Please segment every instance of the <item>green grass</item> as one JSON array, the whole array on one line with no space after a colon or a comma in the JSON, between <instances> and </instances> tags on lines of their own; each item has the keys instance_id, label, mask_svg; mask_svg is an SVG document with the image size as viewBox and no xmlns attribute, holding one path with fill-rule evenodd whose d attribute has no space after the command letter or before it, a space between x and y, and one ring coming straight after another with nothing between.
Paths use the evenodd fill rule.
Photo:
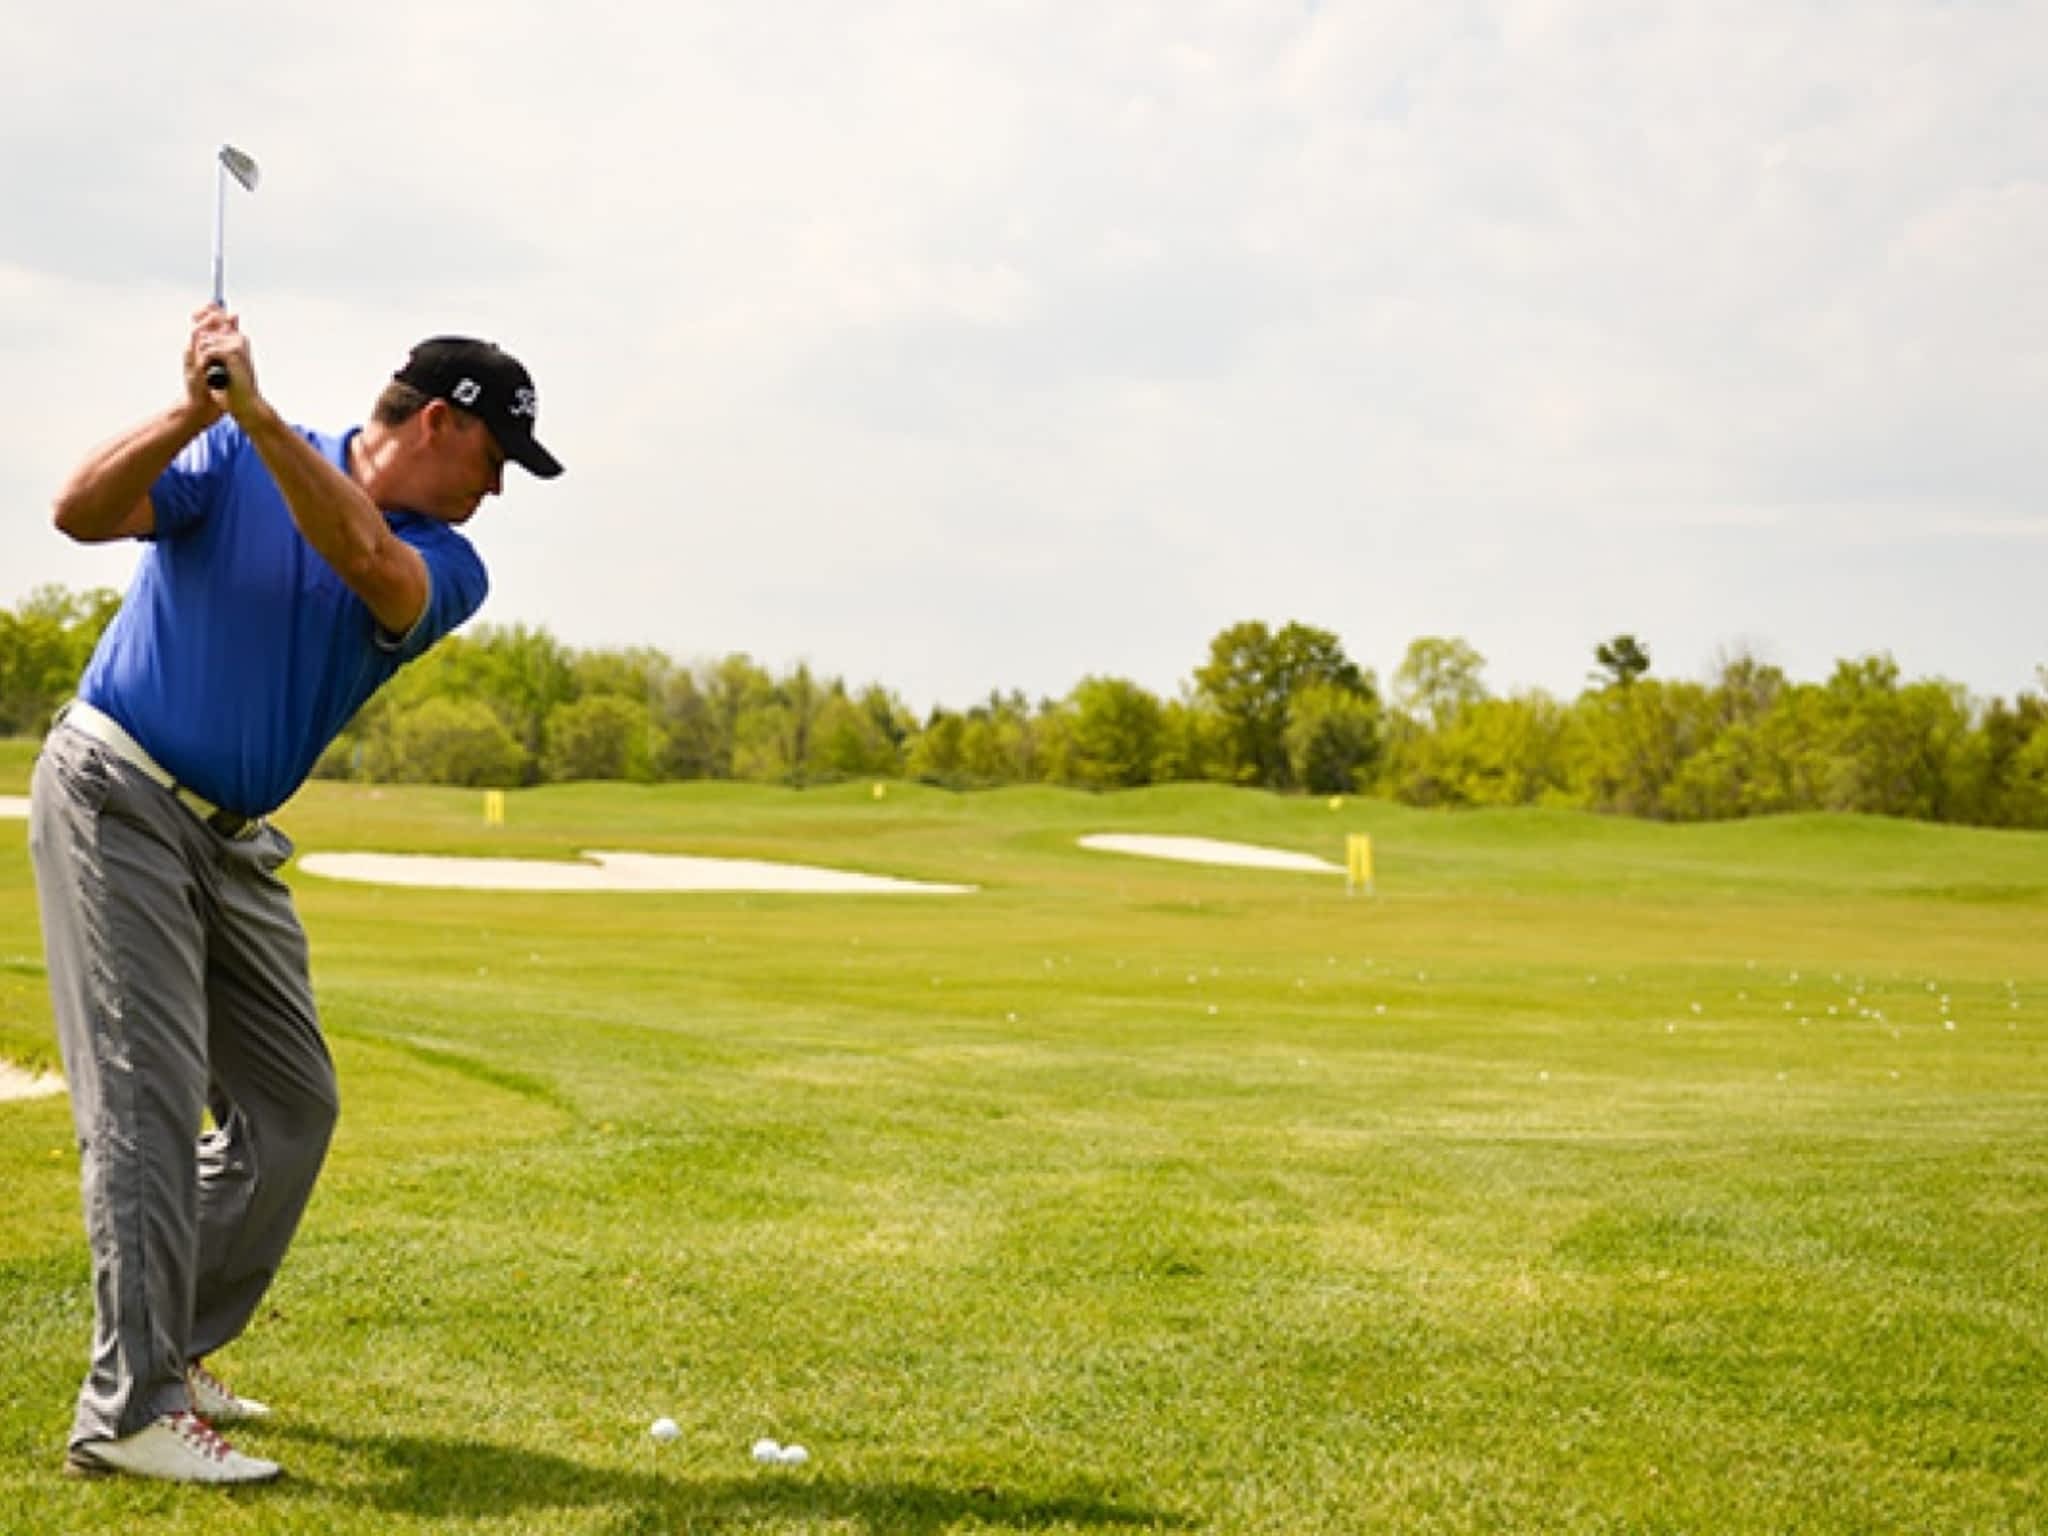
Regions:
<instances>
[{"instance_id":1,"label":"green grass","mask_svg":"<svg viewBox=\"0 0 2048 1536\"><path fill-rule=\"evenodd\" d=\"M785 858L982 886L970 897L450 895L295 880L345 1092L344 1125L303 1235L260 1323L219 1362L283 1418L239 1437L293 1473L278 1489L241 1495L61 1481L56 1471L91 1314L63 1101L0 1108L0 1337L11 1389L0 1403L0 1529L105 1530L160 1516L228 1531L675 1532L2039 1531L2048 1502L2048 837L1815 817L1683 829L1544 812L1453 816L1190 787L1107 795L695 787L570 787L511 795L509 827L487 832L475 793L313 786L284 817L302 847L565 855L594 846ZM1118 829L1241 838L1341 859L1345 832L1374 834L1380 897L1347 901L1340 878L1169 865L1076 850L1080 833ZM49 1049L29 870L18 838L0 834L0 1055ZM745 1453L758 1435L804 1440L816 1458L802 1473L758 1470ZM665 1413L684 1434L658 1450L644 1430Z\"/></svg>"}]
</instances>

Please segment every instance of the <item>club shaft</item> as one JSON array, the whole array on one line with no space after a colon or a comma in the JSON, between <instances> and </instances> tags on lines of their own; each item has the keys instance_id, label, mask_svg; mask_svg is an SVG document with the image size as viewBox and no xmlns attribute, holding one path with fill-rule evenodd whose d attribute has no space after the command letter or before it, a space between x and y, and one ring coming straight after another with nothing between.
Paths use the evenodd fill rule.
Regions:
<instances>
[{"instance_id":1,"label":"club shaft","mask_svg":"<svg viewBox=\"0 0 2048 1536\"><path fill-rule=\"evenodd\" d=\"M212 284L212 301L217 306L224 306L224 227L226 192L226 168L216 160L216 169L211 270Z\"/></svg>"}]
</instances>

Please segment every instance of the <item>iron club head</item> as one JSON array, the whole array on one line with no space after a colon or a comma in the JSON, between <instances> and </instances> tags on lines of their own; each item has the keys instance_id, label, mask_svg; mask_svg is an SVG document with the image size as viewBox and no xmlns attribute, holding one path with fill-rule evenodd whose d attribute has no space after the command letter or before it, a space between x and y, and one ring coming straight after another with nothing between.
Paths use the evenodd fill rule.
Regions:
<instances>
[{"instance_id":1,"label":"iron club head","mask_svg":"<svg viewBox=\"0 0 2048 1536\"><path fill-rule=\"evenodd\" d=\"M260 169L253 157L231 145L223 143L218 150L219 164L245 189L252 192L256 190L260 179Z\"/></svg>"}]
</instances>

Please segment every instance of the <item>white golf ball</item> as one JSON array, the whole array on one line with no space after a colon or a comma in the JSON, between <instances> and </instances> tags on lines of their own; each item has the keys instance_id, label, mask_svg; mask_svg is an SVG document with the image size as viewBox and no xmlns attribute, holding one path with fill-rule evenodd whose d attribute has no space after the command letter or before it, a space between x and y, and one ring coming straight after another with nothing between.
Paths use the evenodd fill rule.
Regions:
<instances>
[{"instance_id":1,"label":"white golf ball","mask_svg":"<svg viewBox=\"0 0 2048 1536\"><path fill-rule=\"evenodd\" d=\"M662 1442L674 1441L680 1434L679 1425L672 1419L665 1416L654 1421L650 1428L649 1432L653 1439Z\"/></svg>"},{"instance_id":2,"label":"white golf ball","mask_svg":"<svg viewBox=\"0 0 2048 1536\"><path fill-rule=\"evenodd\" d=\"M756 1463L775 1464L779 1462L782 1454L782 1447L773 1439L763 1438L754 1443L751 1454Z\"/></svg>"},{"instance_id":3,"label":"white golf ball","mask_svg":"<svg viewBox=\"0 0 2048 1536\"><path fill-rule=\"evenodd\" d=\"M779 1459L781 1464L787 1466L803 1466L809 1461L809 1454L806 1448L799 1444L793 1444L782 1448Z\"/></svg>"}]
</instances>

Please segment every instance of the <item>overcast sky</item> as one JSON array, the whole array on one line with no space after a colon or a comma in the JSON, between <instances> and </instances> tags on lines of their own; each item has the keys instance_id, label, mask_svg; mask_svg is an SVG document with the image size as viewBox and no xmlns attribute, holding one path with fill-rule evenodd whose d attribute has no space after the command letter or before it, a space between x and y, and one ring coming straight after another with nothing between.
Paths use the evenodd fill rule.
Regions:
<instances>
[{"instance_id":1,"label":"overcast sky","mask_svg":"<svg viewBox=\"0 0 2048 1536\"><path fill-rule=\"evenodd\" d=\"M130 3L14 7L0 70L1 605L44 583L125 586L134 550L74 548L49 529L49 497L85 449L173 398L189 309L207 293L214 146L229 139L262 162L261 189L230 204L227 275L268 395L296 421L352 425L415 339L450 329L493 337L528 362L541 389L541 437L569 467L550 485L518 474L470 527L494 577L482 621L541 625L572 646L647 644L687 661L736 651L894 688L919 710L1013 688L1058 696L1091 672L1176 691L1222 627L1247 617L1321 625L1385 680L1416 635L1463 635L1486 656L1491 686L1577 692L1604 637L1638 634L1662 675L1699 676L1736 647L1815 679L1842 657L1889 650L1905 671L2009 697L2048 659L2048 5L1982 0L1746 0L1649 6L1557 0L1159 0L650 3L410 0L310 6Z\"/></svg>"}]
</instances>

